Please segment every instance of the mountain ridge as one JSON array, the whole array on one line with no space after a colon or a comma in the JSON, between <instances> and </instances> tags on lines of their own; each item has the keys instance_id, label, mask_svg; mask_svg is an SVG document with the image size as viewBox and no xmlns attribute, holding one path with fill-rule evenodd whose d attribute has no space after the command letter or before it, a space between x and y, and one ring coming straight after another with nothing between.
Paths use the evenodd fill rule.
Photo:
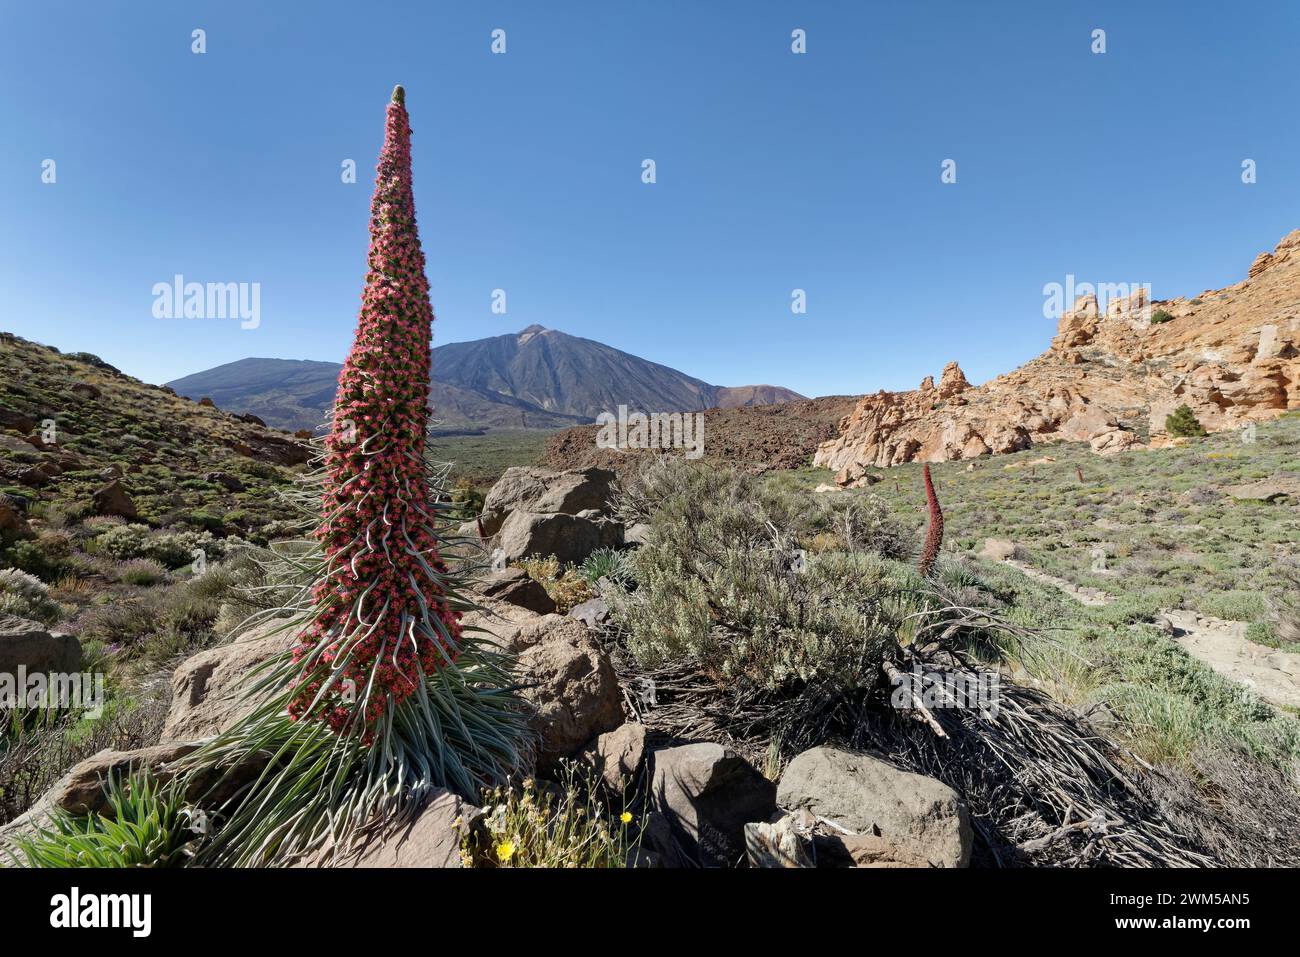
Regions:
<instances>
[{"instance_id":1,"label":"mountain ridge","mask_svg":"<svg viewBox=\"0 0 1300 957\"><path fill-rule=\"evenodd\" d=\"M443 345L432 350L430 398L437 427L443 431L479 431L509 429L554 429L593 422L602 411L616 411L619 405L644 411L700 411L707 408L767 405L804 398L791 390L771 385L718 386L592 340L533 324L515 333ZM165 383L189 399L211 398L221 408L253 414L275 426L292 429L317 429L325 422L341 364L321 361L247 357Z\"/></svg>"}]
</instances>

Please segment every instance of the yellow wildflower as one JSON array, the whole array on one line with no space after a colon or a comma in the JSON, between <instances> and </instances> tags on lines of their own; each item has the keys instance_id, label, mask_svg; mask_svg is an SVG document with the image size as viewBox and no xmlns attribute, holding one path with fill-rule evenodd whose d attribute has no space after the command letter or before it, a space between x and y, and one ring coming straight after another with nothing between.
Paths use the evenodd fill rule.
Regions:
<instances>
[{"instance_id":1,"label":"yellow wildflower","mask_svg":"<svg viewBox=\"0 0 1300 957\"><path fill-rule=\"evenodd\" d=\"M629 824L632 820L632 815L629 811L624 811L620 816L620 820L624 825Z\"/></svg>"},{"instance_id":2,"label":"yellow wildflower","mask_svg":"<svg viewBox=\"0 0 1300 957\"><path fill-rule=\"evenodd\" d=\"M496 852L498 860L502 863L508 863L512 858L515 852L515 846L513 842L507 840L496 844Z\"/></svg>"}]
</instances>

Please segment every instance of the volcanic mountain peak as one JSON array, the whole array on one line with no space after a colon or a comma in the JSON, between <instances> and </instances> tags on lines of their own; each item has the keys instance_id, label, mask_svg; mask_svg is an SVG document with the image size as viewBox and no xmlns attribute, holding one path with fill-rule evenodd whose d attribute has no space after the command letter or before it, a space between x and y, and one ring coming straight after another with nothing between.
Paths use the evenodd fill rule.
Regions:
<instances>
[{"instance_id":1,"label":"volcanic mountain peak","mask_svg":"<svg viewBox=\"0 0 1300 957\"><path fill-rule=\"evenodd\" d=\"M486 429L555 429L593 421L603 411L615 412L620 406L647 412L697 411L713 407L764 406L803 397L777 386L717 386L597 342L534 324L519 331L468 342L449 343L433 350L430 399L438 426L442 431L480 431ZM317 428L326 418L333 399L340 366L336 363L245 359L168 383L178 392L192 398L210 397L223 408L254 413L269 423L288 428Z\"/></svg>"}]
</instances>

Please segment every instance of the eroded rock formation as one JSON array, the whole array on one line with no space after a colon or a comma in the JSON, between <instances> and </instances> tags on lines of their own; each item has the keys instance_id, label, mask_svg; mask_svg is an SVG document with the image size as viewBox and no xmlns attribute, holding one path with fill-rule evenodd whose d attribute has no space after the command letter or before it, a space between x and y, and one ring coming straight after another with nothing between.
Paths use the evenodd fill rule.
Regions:
<instances>
[{"instance_id":1,"label":"eroded rock formation","mask_svg":"<svg viewBox=\"0 0 1300 957\"><path fill-rule=\"evenodd\" d=\"M1113 454L1140 444L1167 445L1164 418L1180 405L1188 404L1207 431L1231 429L1300 407L1300 229L1285 236L1272 253L1261 253L1242 282L1194 297L1150 302L1144 289L1109 302L1103 314L1095 295L1081 296L1061 318L1050 349L1027 364L978 387L970 386L955 361L945 366L938 387L929 376L913 391L865 395L840 425L840 436L819 446L813 463L839 471L848 485L867 468L890 466L910 461L939 462L1016 451L1037 443L1086 440L1098 454Z\"/></svg>"}]
</instances>

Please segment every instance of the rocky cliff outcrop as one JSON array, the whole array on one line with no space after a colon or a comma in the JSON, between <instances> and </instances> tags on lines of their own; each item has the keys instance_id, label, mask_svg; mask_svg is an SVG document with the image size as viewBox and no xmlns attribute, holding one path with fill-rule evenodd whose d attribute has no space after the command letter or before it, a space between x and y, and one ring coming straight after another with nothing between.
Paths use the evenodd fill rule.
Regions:
<instances>
[{"instance_id":1,"label":"rocky cliff outcrop","mask_svg":"<svg viewBox=\"0 0 1300 957\"><path fill-rule=\"evenodd\" d=\"M1049 350L1027 364L978 387L971 387L955 362L947 364L937 387L928 376L915 391L866 395L840 424L840 436L819 446L813 463L840 471L844 485L868 467L884 467L911 461L939 462L1021 450L1035 444L1057 441L1086 441L1100 454L1112 454L1140 444L1167 445L1164 418L1180 405L1188 404L1207 431L1222 431L1300 408L1300 229L1283 238L1272 253L1259 254L1244 281L1194 297L1151 302L1142 288L1126 298L1112 298L1103 312L1095 295L1081 296L1061 318Z\"/></svg>"}]
</instances>

